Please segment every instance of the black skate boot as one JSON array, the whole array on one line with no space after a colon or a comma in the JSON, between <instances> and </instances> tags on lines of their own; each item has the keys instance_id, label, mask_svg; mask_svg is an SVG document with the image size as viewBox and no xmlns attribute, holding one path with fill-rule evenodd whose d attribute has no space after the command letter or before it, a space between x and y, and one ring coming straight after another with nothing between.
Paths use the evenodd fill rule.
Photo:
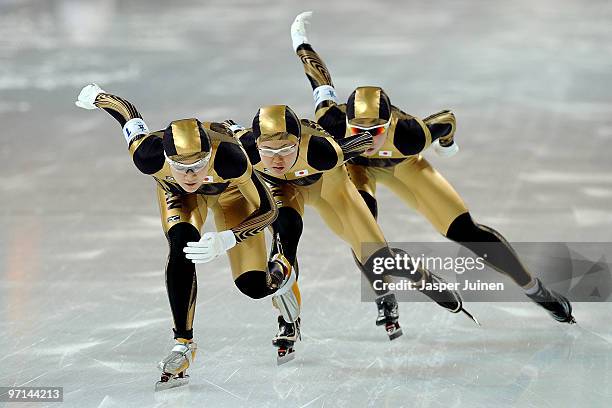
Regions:
<instances>
[{"instance_id":1,"label":"black skate boot","mask_svg":"<svg viewBox=\"0 0 612 408\"><path fill-rule=\"evenodd\" d=\"M572 315L572 306L568 299L556 292L548 289L544 287L540 280L536 278L536 285L538 285L538 291L533 295L526 294L530 299L549 312L552 317L559 322L572 324L577 323Z\"/></svg>"},{"instance_id":2,"label":"black skate boot","mask_svg":"<svg viewBox=\"0 0 612 408\"><path fill-rule=\"evenodd\" d=\"M426 288L419 291L424 294L438 304L452 313L457 313L462 312L468 316L473 321L480 326L480 324L477 319L463 308L462 299L457 291L448 289L441 291L435 288L431 289L426 286L431 285L438 286L442 284L447 284L447 281L430 271L424 274L427 276L425 283Z\"/></svg>"},{"instance_id":3,"label":"black skate boot","mask_svg":"<svg viewBox=\"0 0 612 408\"><path fill-rule=\"evenodd\" d=\"M380 326L384 325L390 340L393 340L401 336L403 333L398 321L399 317L398 310L398 305L394 294L390 293L377 298L376 303L378 310L378 316L376 320L376 325Z\"/></svg>"},{"instance_id":4,"label":"black skate boot","mask_svg":"<svg viewBox=\"0 0 612 408\"><path fill-rule=\"evenodd\" d=\"M297 319L295 323L287 323L282 316L278 316L279 331L273 339L272 342L273 346L277 347L277 365L283 364L294 359L294 345L297 340L301 339L300 326L300 318Z\"/></svg>"}]
</instances>

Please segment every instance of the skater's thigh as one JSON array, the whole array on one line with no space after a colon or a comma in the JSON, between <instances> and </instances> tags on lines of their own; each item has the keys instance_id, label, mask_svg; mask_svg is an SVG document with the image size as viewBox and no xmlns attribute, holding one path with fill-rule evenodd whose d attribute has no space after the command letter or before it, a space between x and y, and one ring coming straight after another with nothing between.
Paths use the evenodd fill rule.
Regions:
<instances>
[{"instance_id":1,"label":"skater's thigh","mask_svg":"<svg viewBox=\"0 0 612 408\"><path fill-rule=\"evenodd\" d=\"M373 169L369 167L359 165L347 164L346 167L351 181L355 186L358 191L362 191L368 193L370 196L375 197L376 189L376 180L373 173Z\"/></svg>"},{"instance_id":2,"label":"skater's thigh","mask_svg":"<svg viewBox=\"0 0 612 408\"><path fill-rule=\"evenodd\" d=\"M295 209L303 218L304 212L304 196L300 187L287 184L280 185L268 185L273 196L275 202L279 208L285 207Z\"/></svg>"},{"instance_id":3,"label":"skater's thigh","mask_svg":"<svg viewBox=\"0 0 612 408\"><path fill-rule=\"evenodd\" d=\"M206 219L208 208L206 198L196 194L184 194L180 195L165 191L159 186L157 186L157 195L160 212L162 226L165 234L167 234L169 229L173 226L182 222L186 222L193 225L199 232Z\"/></svg>"},{"instance_id":4,"label":"skater's thigh","mask_svg":"<svg viewBox=\"0 0 612 408\"><path fill-rule=\"evenodd\" d=\"M468 210L463 200L447 180L428 163L421 155L412 157L395 167L391 176L381 178L381 182L387 186L406 203L423 215L441 234L445 234L453 220Z\"/></svg>"},{"instance_id":5,"label":"skater's thigh","mask_svg":"<svg viewBox=\"0 0 612 408\"><path fill-rule=\"evenodd\" d=\"M347 171L344 167L338 167L324 175L319 196L312 200L312 204L330 229L338 236L348 243L359 260L363 262L373 253L387 244L381 230L366 204L355 187L349 179Z\"/></svg>"},{"instance_id":6,"label":"skater's thigh","mask_svg":"<svg viewBox=\"0 0 612 408\"><path fill-rule=\"evenodd\" d=\"M250 271L266 271L267 259L264 231L246 238L246 239L227 251L234 280L244 273ZM214 216L216 228L219 231L231 229L238 225L255 211L256 207L245 198L236 187L231 187L221 194L212 208Z\"/></svg>"}]
</instances>

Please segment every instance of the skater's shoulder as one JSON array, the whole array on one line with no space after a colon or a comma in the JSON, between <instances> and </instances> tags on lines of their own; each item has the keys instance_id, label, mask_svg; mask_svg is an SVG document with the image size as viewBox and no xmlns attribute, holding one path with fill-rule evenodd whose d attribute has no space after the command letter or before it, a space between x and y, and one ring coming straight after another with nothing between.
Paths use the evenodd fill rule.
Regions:
<instances>
[{"instance_id":1,"label":"skater's shoulder","mask_svg":"<svg viewBox=\"0 0 612 408\"><path fill-rule=\"evenodd\" d=\"M213 146L216 147L213 160L213 166L216 173L223 179L228 179L239 178L248 171L250 164L247 154L240 143L236 139L231 136L225 135L221 138L217 139L217 143L213 142Z\"/></svg>"}]
</instances>

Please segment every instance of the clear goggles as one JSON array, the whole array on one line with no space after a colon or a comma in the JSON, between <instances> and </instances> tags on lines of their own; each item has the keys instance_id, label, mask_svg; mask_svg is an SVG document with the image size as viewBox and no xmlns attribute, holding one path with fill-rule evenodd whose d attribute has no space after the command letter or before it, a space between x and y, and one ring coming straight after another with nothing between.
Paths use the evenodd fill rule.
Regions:
<instances>
[{"instance_id":1,"label":"clear goggles","mask_svg":"<svg viewBox=\"0 0 612 408\"><path fill-rule=\"evenodd\" d=\"M351 136L354 136L367 131L374 137L381 135L387 130L390 124L390 120L383 124L366 127L355 125L350 124L347 118L346 124L348 129Z\"/></svg>"},{"instance_id":2,"label":"clear goggles","mask_svg":"<svg viewBox=\"0 0 612 408\"><path fill-rule=\"evenodd\" d=\"M293 145L284 147L277 149L258 147L258 150L261 156L268 157L273 157L276 155L283 157L290 155L297 151L298 144Z\"/></svg>"},{"instance_id":3,"label":"clear goggles","mask_svg":"<svg viewBox=\"0 0 612 408\"><path fill-rule=\"evenodd\" d=\"M206 167L210 160L212 152L208 152L206 156L193 163L187 164L181 163L173 160L169 158L165 152L164 153L165 159L170 166L175 170L182 173L186 173L190 171L197 172L201 171L202 169Z\"/></svg>"}]
</instances>

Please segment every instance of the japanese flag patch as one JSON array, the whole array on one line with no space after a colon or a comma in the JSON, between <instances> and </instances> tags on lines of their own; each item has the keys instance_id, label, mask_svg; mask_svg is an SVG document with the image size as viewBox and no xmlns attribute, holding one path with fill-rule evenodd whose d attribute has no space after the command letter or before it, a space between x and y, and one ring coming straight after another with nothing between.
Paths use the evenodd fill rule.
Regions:
<instances>
[{"instance_id":1,"label":"japanese flag patch","mask_svg":"<svg viewBox=\"0 0 612 408\"><path fill-rule=\"evenodd\" d=\"M392 155L392 151L380 150L378 153L379 156L384 157L391 157Z\"/></svg>"},{"instance_id":2,"label":"japanese flag patch","mask_svg":"<svg viewBox=\"0 0 612 408\"><path fill-rule=\"evenodd\" d=\"M307 169L303 169L305 170L300 170L295 172L294 174L299 177L308 175L309 173Z\"/></svg>"},{"instance_id":3,"label":"japanese flag patch","mask_svg":"<svg viewBox=\"0 0 612 408\"><path fill-rule=\"evenodd\" d=\"M203 180L203 182L208 183L214 182L213 181L213 176L205 176Z\"/></svg>"}]
</instances>

